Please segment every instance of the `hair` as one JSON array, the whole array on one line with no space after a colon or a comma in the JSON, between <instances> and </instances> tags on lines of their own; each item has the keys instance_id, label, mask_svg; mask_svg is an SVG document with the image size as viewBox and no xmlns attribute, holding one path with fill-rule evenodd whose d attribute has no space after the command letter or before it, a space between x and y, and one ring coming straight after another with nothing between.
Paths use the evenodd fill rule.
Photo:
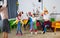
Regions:
<instances>
[{"instance_id":1,"label":"hair","mask_svg":"<svg viewBox=\"0 0 60 38\"><path fill-rule=\"evenodd\" d=\"M21 13L23 14L23 10Z\"/></svg>"},{"instance_id":2,"label":"hair","mask_svg":"<svg viewBox=\"0 0 60 38\"><path fill-rule=\"evenodd\" d=\"M34 16L35 18L35 13L33 14Z\"/></svg>"},{"instance_id":3,"label":"hair","mask_svg":"<svg viewBox=\"0 0 60 38\"><path fill-rule=\"evenodd\" d=\"M19 13L16 17L20 16Z\"/></svg>"},{"instance_id":4,"label":"hair","mask_svg":"<svg viewBox=\"0 0 60 38\"><path fill-rule=\"evenodd\" d=\"M48 12L46 9L44 12Z\"/></svg>"}]
</instances>

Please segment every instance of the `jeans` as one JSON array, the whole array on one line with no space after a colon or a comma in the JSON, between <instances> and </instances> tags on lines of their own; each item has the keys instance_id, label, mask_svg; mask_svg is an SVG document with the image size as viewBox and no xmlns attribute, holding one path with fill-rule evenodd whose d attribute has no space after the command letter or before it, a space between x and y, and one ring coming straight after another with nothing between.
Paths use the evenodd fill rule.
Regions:
<instances>
[{"instance_id":1,"label":"jeans","mask_svg":"<svg viewBox=\"0 0 60 38\"><path fill-rule=\"evenodd\" d=\"M45 21L42 23L43 31L46 32L46 28L48 27L51 28L50 24L51 25L52 24L48 21Z\"/></svg>"},{"instance_id":2,"label":"jeans","mask_svg":"<svg viewBox=\"0 0 60 38\"><path fill-rule=\"evenodd\" d=\"M33 30L33 22L31 20L30 25L30 30Z\"/></svg>"},{"instance_id":3,"label":"jeans","mask_svg":"<svg viewBox=\"0 0 60 38\"><path fill-rule=\"evenodd\" d=\"M17 35L19 31L22 35L21 24L22 23L18 22L17 27Z\"/></svg>"}]
</instances>

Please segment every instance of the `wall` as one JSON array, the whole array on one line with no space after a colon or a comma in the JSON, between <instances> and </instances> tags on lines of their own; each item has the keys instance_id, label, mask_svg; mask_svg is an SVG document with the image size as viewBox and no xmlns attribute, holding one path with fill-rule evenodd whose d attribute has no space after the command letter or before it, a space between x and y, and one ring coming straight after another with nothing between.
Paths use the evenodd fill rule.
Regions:
<instances>
[{"instance_id":1,"label":"wall","mask_svg":"<svg viewBox=\"0 0 60 38\"><path fill-rule=\"evenodd\" d=\"M40 6L41 8L41 3L38 2L38 0L18 0L19 4L19 11L21 11L26 12L24 13L31 11L32 13L34 8L35 9ZM34 6L34 4L35 4L35 5Z\"/></svg>"},{"instance_id":2,"label":"wall","mask_svg":"<svg viewBox=\"0 0 60 38\"><path fill-rule=\"evenodd\" d=\"M58 14L55 14L56 15L55 18L56 18L56 20L60 20L59 16L60 17L60 5L59 5L60 4L60 0L43 0L43 7L46 7L48 9L49 13L53 13L54 10L53 10L53 6L55 6L57 8L55 9L55 13L58 13ZM54 15L54 14L53 15Z\"/></svg>"},{"instance_id":3,"label":"wall","mask_svg":"<svg viewBox=\"0 0 60 38\"><path fill-rule=\"evenodd\" d=\"M50 11L48 12L52 12L53 5L54 7L55 5L57 13L60 13L60 7L59 3L60 5L60 0L43 0L43 7L45 7Z\"/></svg>"},{"instance_id":4,"label":"wall","mask_svg":"<svg viewBox=\"0 0 60 38\"><path fill-rule=\"evenodd\" d=\"M59 14L54 14L56 15L53 14L53 17L55 17L56 20L60 20L59 15L60 17L60 7L59 3L60 5L60 0L41 0L44 1L39 3L38 0L18 0L19 4L19 11L21 11L25 12L25 13L30 11L33 12L32 10L35 9L35 11L37 7L41 7L39 8L41 9L45 7L48 9L49 13L58 13ZM55 8L57 9L53 10L53 6L57 7ZM35 3L35 7L34 5ZM53 12L54 11L56 12Z\"/></svg>"},{"instance_id":5,"label":"wall","mask_svg":"<svg viewBox=\"0 0 60 38\"><path fill-rule=\"evenodd\" d=\"M19 4L19 9L25 11L29 11L30 10L31 12L34 7L33 4L35 4L35 8L39 6L41 7L41 3L38 2L38 0L18 0ZM60 0L43 0L43 8L46 7L49 11L51 14L53 6L57 7L56 8L56 10L59 14L60 12L60 8L59 10L60 6L59 3L60 5Z\"/></svg>"}]
</instances>

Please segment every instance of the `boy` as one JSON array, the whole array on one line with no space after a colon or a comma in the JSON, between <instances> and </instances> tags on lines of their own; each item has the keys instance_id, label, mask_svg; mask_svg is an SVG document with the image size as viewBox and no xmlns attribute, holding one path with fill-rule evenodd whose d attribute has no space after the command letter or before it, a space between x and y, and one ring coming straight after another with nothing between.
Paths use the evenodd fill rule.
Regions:
<instances>
[{"instance_id":1,"label":"boy","mask_svg":"<svg viewBox=\"0 0 60 38\"><path fill-rule=\"evenodd\" d=\"M7 0L0 0L0 12L3 23L3 30L2 28L3 34L3 38L8 38L8 34L10 31L10 29L8 19L8 15L7 4Z\"/></svg>"}]
</instances>

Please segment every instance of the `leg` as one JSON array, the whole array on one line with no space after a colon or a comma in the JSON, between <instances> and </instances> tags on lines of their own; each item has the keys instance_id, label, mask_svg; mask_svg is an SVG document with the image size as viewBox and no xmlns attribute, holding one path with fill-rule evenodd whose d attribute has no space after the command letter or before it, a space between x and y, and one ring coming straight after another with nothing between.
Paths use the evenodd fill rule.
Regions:
<instances>
[{"instance_id":1,"label":"leg","mask_svg":"<svg viewBox=\"0 0 60 38\"><path fill-rule=\"evenodd\" d=\"M17 27L17 33L16 33L17 35L20 29L20 22L18 22Z\"/></svg>"},{"instance_id":2,"label":"leg","mask_svg":"<svg viewBox=\"0 0 60 38\"><path fill-rule=\"evenodd\" d=\"M30 32L33 28L33 22L30 22Z\"/></svg>"},{"instance_id":3,"label":"leg","mask_svg":"<svg viewBox=\"0 0 60 38\"><path fill-rule=\"evenodd\" d=\"M44 22L41 23L42 31L44 30Z\"/></svg>"},{"instance_id":4,"label":"leg","mask_svg":"<svg viewBox=\"0 0 60 38\"><path fill-rule=\"evenodd\" d=\"M3 32L3 38L8 38L8 33L7 32Z\"/></svg>"},{"instance_id":5,"label":"leg","mask_svg":"<svg viewBox=\"0 0 60 38\"><path fill-rule=\"evenodd\" d=\"M8 23L9 23L7 19L4 19L3 22L3 31L2 29L3 33L3 38L8 38L8 33L10 32L10 28Z\"/></svg>"},{"instance_id":6,"label":"leg","mask_svg":"<svg viewBox=\"0 0 60 38\"><path fill-rule=\"evenodd\" d=\"M46 27L44 25L44 30L43 35L46 31Z\"/></svg>"},{"instance_id":7,"label":"leg","mask_svg":"<svg viewBox=\"0 0 60 38\"><path fill-rule=\"evenodd\" d=\"M45 34L46 30L46 23L44 21L43 26L43 34Z\"/></svg>"},{"instance_id":8,"label":"leg","mask_svg":"<svg viewBox=\"0 0 60 38\"><path fill-rule=\"evenodd\" d=\"M26 30L26 25L24 23L24 30Z\"/></svg>"},{"instance_id":9,"label":"leg","mask_svg":"<svg viewBox=\"0 0 60 38\"><path fill-rule=\"evenodd\" d=\"M22 31L20 27L20 32L22 36Z\"/></svg>"},{"instance_id":10,"label":"leg","mask_svg":"<svg viewBox=\"0 0 60 38\"><path fill-rule=\"evenodd\" d=\"M17 26L17 30L16 34L18 34L18 28Z\"/></svg>"},{"instance_id":11,"label":"leg","mask_svg":"<svg viewBox=\"0 0 60 38\"><path fill-rule=\"evenodd\" d=\"M21 24L20 25L20 32L22 36Z\"/></svg>"},{"instance_id":12,"label":"leg","mask_svg":"<svg viewBox=\"0 0 60 38\"><path fill-rule=\"evenodd\" d=\"M33 22L30 22L30 31L32 35L33 33Z\"/></svg>"},{"instance_id":13,"label":"leg","mask_svg":"<svg viewBox=\"0 0 60 38\"><path fill-rule=\"evenodd\" d=\"M33 30L35 31L35 34L37 34L37 29Z\"/></svg>"}]
</instances>

